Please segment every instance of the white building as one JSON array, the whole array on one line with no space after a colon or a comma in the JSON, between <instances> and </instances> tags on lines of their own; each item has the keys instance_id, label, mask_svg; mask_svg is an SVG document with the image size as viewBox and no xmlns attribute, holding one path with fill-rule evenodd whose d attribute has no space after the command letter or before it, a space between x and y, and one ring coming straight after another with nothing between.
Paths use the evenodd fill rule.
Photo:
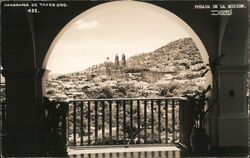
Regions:
<instances>
[{"instance_id":1,"label":"white building","mask_svg":"<svg viewBox=\"0 0 250 158\"><path fill-rule=\"evenodd\" d=\"M142 89L148 89L149 83L141 81L139 82L134 86L139 88Z\"/></svg>"}]
</instances>

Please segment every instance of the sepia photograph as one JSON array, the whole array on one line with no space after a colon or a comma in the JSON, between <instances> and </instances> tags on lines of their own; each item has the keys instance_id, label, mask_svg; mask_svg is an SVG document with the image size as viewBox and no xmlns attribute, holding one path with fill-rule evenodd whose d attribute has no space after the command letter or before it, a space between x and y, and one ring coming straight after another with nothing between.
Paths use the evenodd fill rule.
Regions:
<instances>
[{"instance_id":1,"label":"sepia photograph","mask_svg":"<svg viewBox=\"0 0 250 158\"><path fill-rule=\"evenodd\" d=\"M250 54L248 42L250 18L249 2L245 0L237 1L138 1L123 0L121 1L1 1L1 85L0 89L1 111L1 157L72 157L103 158L142 158L219 157L249 157L250 141L250 122L249 118L250 96Z\"/></svg>"}]
</instances>

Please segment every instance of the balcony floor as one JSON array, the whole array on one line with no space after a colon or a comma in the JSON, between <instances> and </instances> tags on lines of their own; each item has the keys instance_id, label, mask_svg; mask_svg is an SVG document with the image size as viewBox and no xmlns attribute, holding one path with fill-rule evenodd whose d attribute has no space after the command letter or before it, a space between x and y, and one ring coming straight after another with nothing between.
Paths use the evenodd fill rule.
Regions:
<instances>
[{"instance_id":1,"label":"balcony floor","mask_svg":"<svg viewBox=\"0 0 250 158\"><path fill-rule=\"evenodd\" d=\"M88 148L80 147L73 147L69 149L68 148L68 153L69 157L79 157L98 158L149 158L153 157L157 158L170 157L184 157L181 155L181 150L175 146L171 145L140 145L138 146L132 145L128 147L120 146L99 147L86 147Z\"/></svg>"},{"instance_id":2,"label":"balcony floor","mask_svg":"<svg viewBox=\"0 0 250 158\"><path fill-rule=\"evenodd\" d=\"M68 149L68 154L70 158L78 158L82 157L93 158L172 158L191 157L198 157L196 156L203 157L249 157L249 153L235 152L222 152L218 153L218 152L209 153L205 155L195 155L191 153L181 149L173 145L156 145L152 144L154 145L140 145L138 146L132 145L128 147L121 146L97 147L73 147Z\"/></svg>"}]
</instances>

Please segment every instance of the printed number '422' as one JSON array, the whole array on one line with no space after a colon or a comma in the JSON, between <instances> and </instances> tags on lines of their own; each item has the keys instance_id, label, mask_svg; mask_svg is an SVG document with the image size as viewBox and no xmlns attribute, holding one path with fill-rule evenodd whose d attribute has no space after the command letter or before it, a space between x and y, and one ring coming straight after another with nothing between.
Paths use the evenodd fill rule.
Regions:
<instances>
[{"instance_id":1,"label":"printed number '422'","mask_svg":"<svg viewBox=\"0 0 250 158\"><path fill-rule=\"evenodd\" d=\"M32 13L39 13L38 9L34 8L30 9L28 9L27 12Z\"/></svg>"}]
</instances>

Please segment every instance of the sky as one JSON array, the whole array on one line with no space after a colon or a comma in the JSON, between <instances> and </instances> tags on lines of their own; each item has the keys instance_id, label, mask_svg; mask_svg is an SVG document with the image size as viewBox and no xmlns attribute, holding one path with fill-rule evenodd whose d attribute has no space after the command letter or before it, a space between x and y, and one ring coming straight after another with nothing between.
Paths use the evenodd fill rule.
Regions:
<instances>
[{"instance_id":1,"label":"sky","mask_svg":"<svg viewBox=\"0 0 250 158\"><path fill-rule=\"evenodd\" d=\"M160 11L154 6L147 4L145 8L145 2L136 2L134 3L123 1L118 2L110 2L91 9L80 15L75 22L64 31L61 37L56 44L49 57L46 69L50 70L52 74L55 73L61 73L59 74L74 72L83 70L93 65L103 63L108 56L112 62L116 54L120 56L124 53L127 58L139 53L145 53L153 51L170 42L185 37L191 37L184 30L171 19Z\"/></svg>"}]
</instances>

